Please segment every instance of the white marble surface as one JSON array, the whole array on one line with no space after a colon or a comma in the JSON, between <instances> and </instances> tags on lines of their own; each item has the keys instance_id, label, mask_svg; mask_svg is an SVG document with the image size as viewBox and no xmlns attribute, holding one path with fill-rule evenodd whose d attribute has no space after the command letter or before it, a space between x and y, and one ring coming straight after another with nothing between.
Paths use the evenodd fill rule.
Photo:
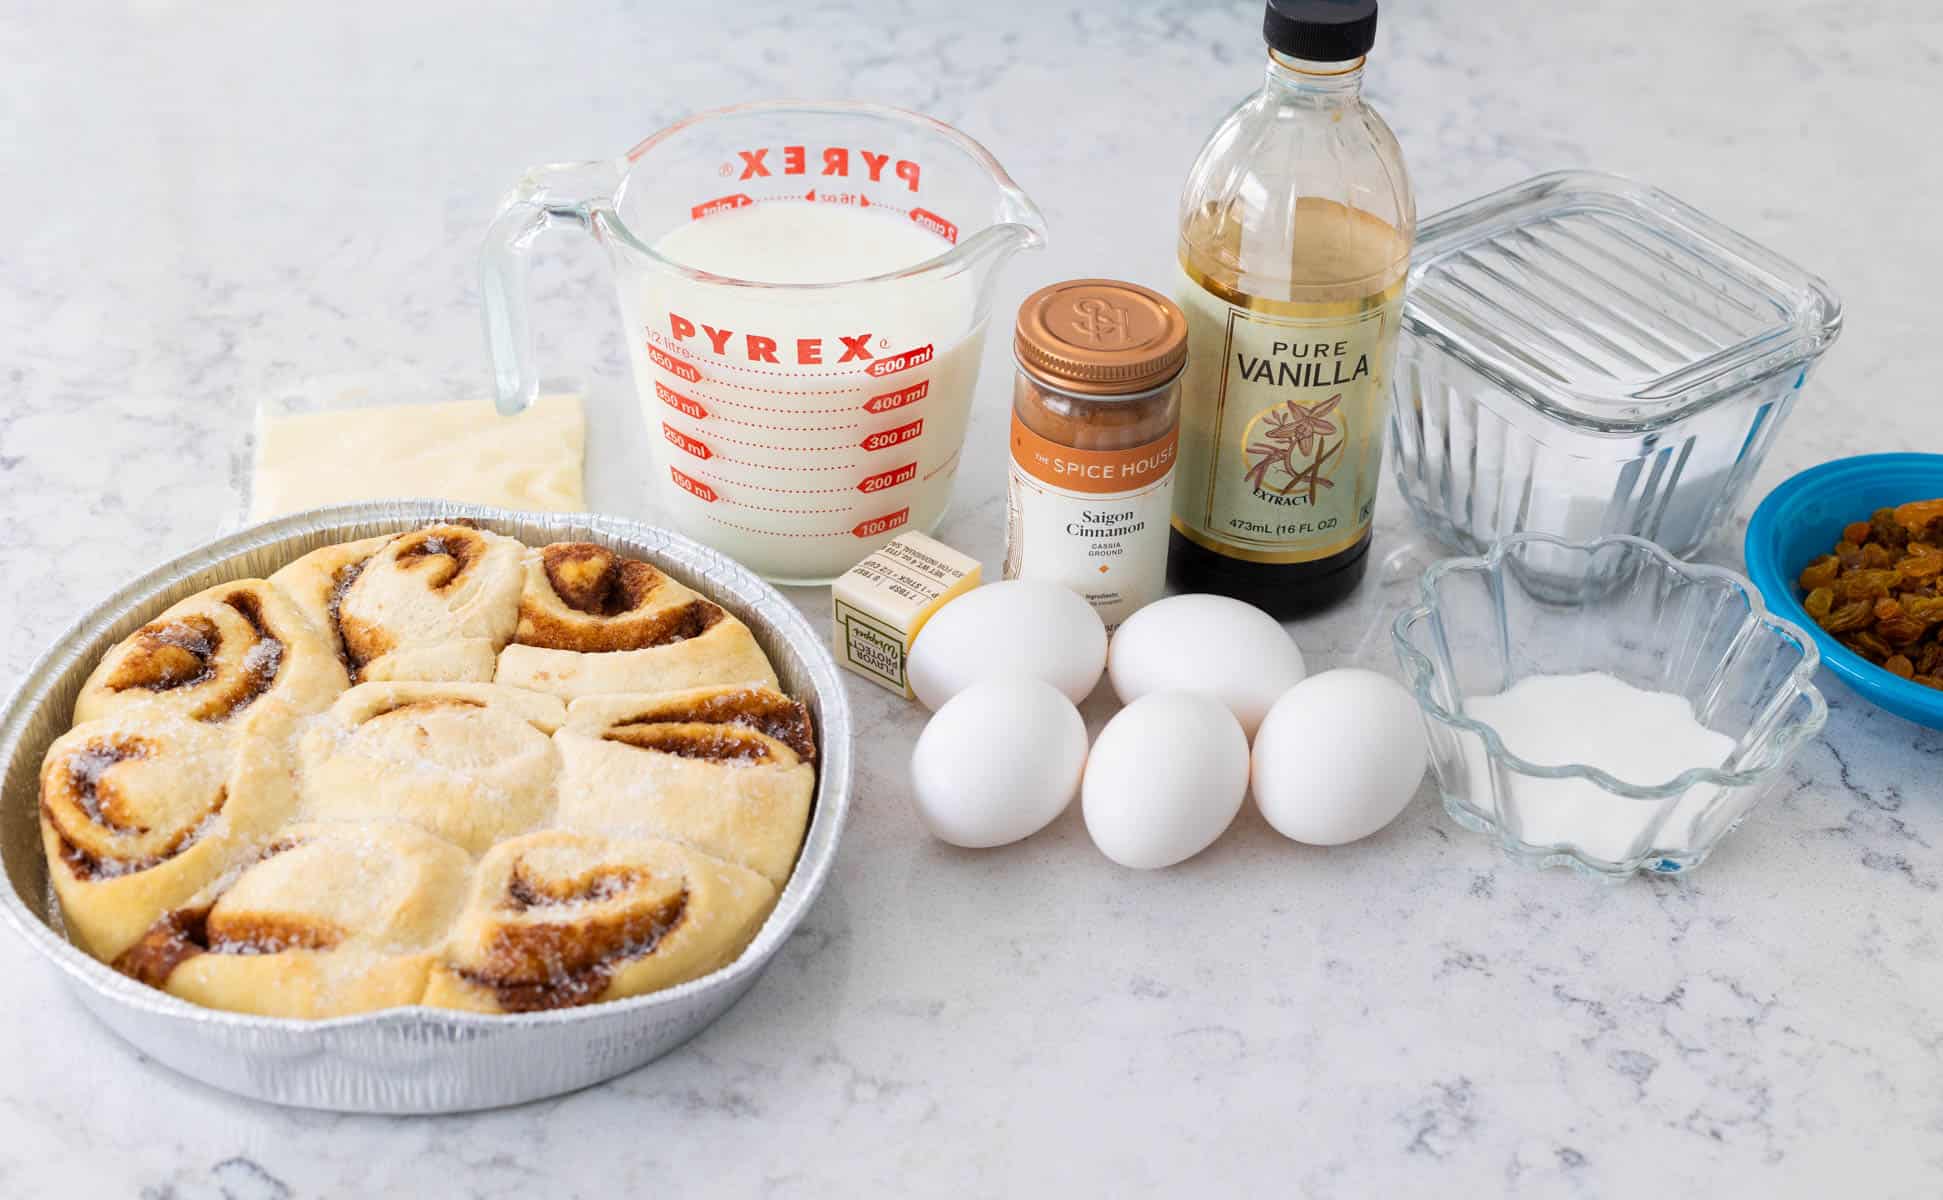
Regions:
<instances>
[{"instance_id":1,"label":"white marble surface","mask_svg":"<svg viewBox=\"0 0 1943 1200\"><path fill-rule=\"evenodd\" d=\"M859 684L867 735L854 820L834 880L801 934L749 1000L694 1043L651 1068L584 1093L511 1111L436 1119L380 1119L270 1110L215 1093L142 1059L79 1013L53 975L8 937L0 948L0 1194L215 1198L359 1195L885 1194L1622 1195L1653 1187L1731 1195L1934 1195L1943 1165L1943 738L1878 713L1832 683L1829 733L1724 850L1693 878L1614 887L1511 867L1422 796L1390 830L1326 853L1280 841L1250 808L1212 852L1166 874L1121 872L1094 852L1074 811L1028 843L982 855L948 850L920 834L902 768L918 713ZM1000 312L1041 282L1082 273L1166 279L1176 189L1201 137L1257 79L1259 5L1021 3L222 4L13 0L0 15L0 385L0 682L11 685L66 619L131 574L237 519L247 413L260 399L361 383L398 395L484 393L473 252L497 198L529 163L607 155L690 110L766 95L859 96L923 109L982 138L1047 210L1053 245L1008 271ZM1391 0L1371 86L1401 136L1426 212L1546 168L1592 164L1650 179L1825 274L1848 301L1848 329L1754 490L1825 456L1938 444L1934 282L1943 267L1931 200L1943 187L1932 122L1943 96L1943 25L1926 1L1663 0L1619 5ZM642 437L628 403L620 328L597 250L563 238L538 271L544 366L585 380L599 406L592 486L603 507L634 513ZM1382 626L1422 556L1391 494L1382 509L1380 565L1353 605L1295 628L1314 663L1392 666ZM950 540L997 562L1005 339L993 338Z\"/></svg>"}]
</instances>

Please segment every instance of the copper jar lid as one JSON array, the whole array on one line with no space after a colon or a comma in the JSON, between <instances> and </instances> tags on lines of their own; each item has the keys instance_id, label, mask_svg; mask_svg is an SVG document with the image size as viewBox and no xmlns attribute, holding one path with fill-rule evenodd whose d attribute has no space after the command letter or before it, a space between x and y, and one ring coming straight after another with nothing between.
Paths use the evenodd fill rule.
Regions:
<instances>
[{"instance_id":1,"label":"copper jar lid","mask_svg":"<svg viewBox=\"0 0 1943 1200\"><path fill-rule=\"evenodd\" d=\"M1019 309L1015 332L1015 352L1022 367L1051 386L1082 394L1105 395L1146 391L1168 382L1182 368L1187 352L1187 326L1183 312L1165 296L1139 285L1107 279L1081 279L1052 284L1028 296Z\"/></svg>"}]
</instances>

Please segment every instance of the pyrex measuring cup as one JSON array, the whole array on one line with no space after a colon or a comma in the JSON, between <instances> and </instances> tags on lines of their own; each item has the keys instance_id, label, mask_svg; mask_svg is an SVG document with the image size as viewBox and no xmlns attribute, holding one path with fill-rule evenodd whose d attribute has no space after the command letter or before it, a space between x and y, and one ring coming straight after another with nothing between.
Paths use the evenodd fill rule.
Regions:
<instances>
[{"instance_id":1,"label":"pyrex measuring cup","mask_svg":"<svg viewBox=\"0 0 1943 1200\"><path fill-rule=\"evenodd\" d=\"M827 582L904 528L931 529L943 514L961 451L997 269L1015 252L1044 242L1042 215L978 142L917 113L867 104L767 102L702 113L650 137L618 160L541 167L526 176L489 233L482 261L485 309L501 412L521 411L538 393L524 287L524 260L535 234L563 221L589 230L612 256L640 403L657 457L648 470L661 521L780 582ZM911 239L911 227L925 231L934 254L901 269L840 282L770 283L697 271L656 249L665 235L757 205L840 205L907 225L890 228L845 216L843 234ZM800 221L806 214L769 212L731 217L718 230L741 229L751 215ZM774 248L780 265L794 250L786 241Z\"/></svg>"}]
</instances>

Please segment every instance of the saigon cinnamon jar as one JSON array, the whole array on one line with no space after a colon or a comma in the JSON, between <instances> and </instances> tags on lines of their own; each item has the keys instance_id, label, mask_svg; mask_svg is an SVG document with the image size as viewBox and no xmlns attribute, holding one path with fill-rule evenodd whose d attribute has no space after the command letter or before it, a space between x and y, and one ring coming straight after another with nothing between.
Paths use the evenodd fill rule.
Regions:
<instances>
[{"instance_id":1,"label":"saigon cinnamon jar","mask_svg":"<svg viewBox=\"0 0 1943 1200\"><path fill-rule=\"evenodd\" d=\"M1187 352L1187 325L1181 310L1163 295L1132 283L1085 278L1051 285L1026 298L1018 315L1014 339L1018 367L1011 425L1005 578L1047 579L1066 585L1094 605L1110 630L1164 591L1179 415L1179 379Z\"/></svg>"}]
</instances>

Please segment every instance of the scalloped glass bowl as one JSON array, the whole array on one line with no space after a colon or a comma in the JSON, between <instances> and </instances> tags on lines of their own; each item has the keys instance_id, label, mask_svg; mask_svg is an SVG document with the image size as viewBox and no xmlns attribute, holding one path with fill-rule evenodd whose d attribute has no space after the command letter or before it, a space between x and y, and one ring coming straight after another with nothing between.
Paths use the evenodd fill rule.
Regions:
<instances>
[{"instance_id":1,"label":"scalloped glass bowl","mask_svg":"<svg viewBox=\"0 0 1943 1200\"><path fill-rule=\"evenodd\" d=\"M1433 768L1447 811L1461 826L1492 834L1510 856L1537 866L1562 865L1614 881L1642 870L1674 874L1700 864L1782 774L1794 754L1824 727L1828 710L1812 681L1821 659L1812 639L1796 625L1770 615L1750 581L1727 569L1684 563L1649 541L1618 535L1574 543L1538 533L1501 539L1485 556L1444 559L1424 572L1419 603L1398 615L1392 630L1405 677L1425 717ZM1495 730L1465 715L1465 700L1497 694L1526 676L1605 672L1639 688L1682 695L1703 725L1734 740L1734 749L1721 764L1698 764L1669 780L1626 781L1584 764L1539 765L1509 752Z\"/></svg>"}]
</instances>

